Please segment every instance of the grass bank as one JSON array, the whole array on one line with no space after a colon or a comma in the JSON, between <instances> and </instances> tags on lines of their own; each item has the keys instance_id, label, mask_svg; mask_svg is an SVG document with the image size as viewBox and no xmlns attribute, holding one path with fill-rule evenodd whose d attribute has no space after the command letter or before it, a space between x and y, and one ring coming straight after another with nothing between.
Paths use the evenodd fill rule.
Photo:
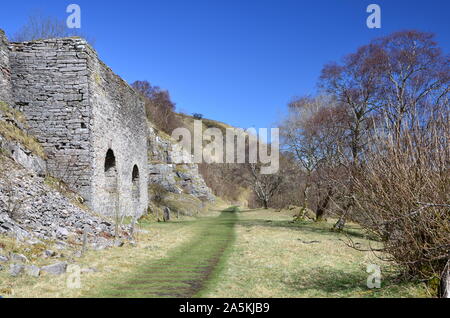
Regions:
<instances>
[{"instance_id":1,"label":"grass bank","mask_svg":"<svg viewBox=\"0 0 450 318\"><path fill-rule=\"evenodd\" d=\"M81 259L72 257L74 251L68 250L59 251L51 246L46 247L58 252L59 258L45 259L27 254L28 247L6 237L0 237L0 246L7 245L6 250L12 250L25 254L28 258L33 260L33 264L40 266L46 265L61 261L65 261L69 263L78 265L82 268L95 268L95 272L82 273L79 288L68 288L67 282L70 277L70 273L59 276L55 276L42 274L41 277L35 278L25 275L18 277L9 276L8 264L4 265L5 269L0 272L0 296L19 298L23 297L28 298L72 298L95 294L106 282L127 277L133 274L136 266L168 257L170 251L184 244L197 235L196 228L196 218L190 218L186 217L181 220L175 220L169 223L142 223L140 226L143 231L138 233L137 246L126 245L119 248L114 248L98 251L89 250ZM216 217L219 213L209 212L210 217Z\"/></svg>"},{"instance_id":2,"label":"grass bank","mask_svg":"<svg viewBox=\"0 0 450 318\"><path fill-rule=\"evenodd\" d=\"M210 283L217 280L224 263L224 256L234 240L234 225L237 219L236 208L224 210L218 217L206 217L198 219L193 226L193 230L196 234L188 241L172 250L167 257L155 261L147 262L135 267L132 274L124 276L110 277L110 280L103 284L94 293L87 295L93 297L182 297L182 298L199 296L202 291L208 288Z\"/></svg>"},{"instance_id":3,"label":"grass bank","mask_svg":"<svg viewBox=\"0 0 450 318\"><path fill-rule=\"evenodd\" d=\"M266 297L429 297L425 287L418 283L405 283L397 280L397 272L395 268L375 257L372 253L357 251L345 245L346 235L330 232L333 222L317 224L309 222L301 224L291 222L293 216L288 213L278 213L271 210L245 210L237 212L235 208L224 211L210 211L198 217L188 217L166 223L142 222L137 246L127 246L99 251L89 251L83 258L73 258L68 251L63 251L60 260L78 264L83 268L96 268L95 272L82 273L80 288L68 288L67 284L70 274L59 276L44 275L38 278L23 276L16 278L10 277L6 270L0 271L0 295L8 297L229 297L233 298ZM381 267L382 280L381 289L369 289L366 284L368 276L367 264L375 264ZM363 248L377 243L366 238L357 226L351 224L346 233ZM28 254L25 247L15 246L14 250L24 254L40 266L58 261L35 258ZM17 244L9 239L0 237L0 243L7 246Z\"/></svg>"},{"instance_id":4,"label":"grass bank","mask_svg":"<svg viewBox=\"0 0 450 318\"><path fill-rule=\"evenodd\" d=\"M429 297L423 284L415 283L402 283L397 280L397 272L395 268L379 259L370 252L363 252L347 247L345 243L346 235L330 232L333 222L318 224L310 222L301 224L291 223L292 215L275 212L271 210L255 210L239 212L239 219L235 226L236 240L231 250L225 267L214 287L204 294L205 297L396 297ZM380 266L382 282L380 289L369 289L366 284L369 275L366 271L368 263ZM350 225L347 234L363 248L377 243L367 239L358 227Z\"/></svg>"}]
</instances>

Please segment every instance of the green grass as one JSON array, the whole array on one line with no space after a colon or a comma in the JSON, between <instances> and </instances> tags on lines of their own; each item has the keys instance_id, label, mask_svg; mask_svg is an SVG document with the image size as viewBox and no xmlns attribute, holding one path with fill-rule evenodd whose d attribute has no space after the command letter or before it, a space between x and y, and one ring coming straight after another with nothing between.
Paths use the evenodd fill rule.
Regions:
<instances>
[{"instance_id":1,"label":"green grass","mask_svg":"<svg viewBox=\"0 0 450 318\"><path fill-rule=\"evenodd\" d=\"M2 101L0 101L0 112L9 119L15 121L20 122L18 123L25 124L26 122L26 118L23 113L15 109L8 106L8 104Z\"/></svg>"},{"instance_id":2,"label":"green grass","mask_svg":"<svg viewBox=\"0 0 450 318\"><path fill-rule=\"evenodd\" d=\"M365 235L358 226L349 224L344 233L331 232L332 223L292 222L292 215L261 210L239 211L237 207L231 207L222 211L219 216L198 218L194 220L161 224L167 227L188 225L194 234L191 238L169 252L166 257L139 265L129 274L111 278L90 296L99 297L235 297L243 298L258 297L429 297L423 285L412 282L403 282L398 279L396 270L393 266L378 259L371 253L357 251L345 245L344 241L350 237L362 247L379 244ZM368 264L378 264L382 270L382 285L380 289L369 289L366 285L368 274L366 270Z\"/></svg>"},{"instance_id":3,"label":"green grass","mask_svg":"<svg viewBox=\"0 0 450 318\"><path fill-rule=\"evenodd\" d=\"M68 273L59 276L45 275L35 279L25 275L18 277L11 277L8 270L0 271L0 294L6 297L31 298L77 298L96 294L100 286L104 286L107 282L116 283L132 276L141 264L148 264L168 257L170 252L198 235L197 223L194 218L184 218L180 220L176 220L169 223L158 223L148 220L142 220L136 228L135 238L137 245L131 245L127 241L123 247L105 249L100 251L88 250L82 258L73 258L71 254L80 249L75 247L64 251L59 259L45 259L39 256L42 253L34 248L30 250L28 245L2 235L0 235L0 247L4 248L3 254L13 251L26 255L34 264L40 267L60 261L66 261L71 264L75 263L82 268L95 268L99 271L92 273L82 273L80 288L67 288L67 281L72 274ZM58 251L52 243L48 242L46 249ZM207 216L219 215L215 212L208 212ZM4 264L5 269L10 266L8 264ZM139 231L145 229L145 233Z\"/></svg>"},{"instance_id":4,"label":"green grass","mask_svg":"<svg viewBox=\"0 0 450 318\"><path fill-rule=\"evenodd\" d=\"M193 225L197 234L191 239L169 253L168 257L137 266L133 272L125 277L113 277L96 291L91 297L119 297L123 298L134 297L198 297L202 291L206 289L210 283L216 280L223 266L226 251L234 241L234 225L237 219L236 208L232 208L223 211L218 217L199 218Z\"/></svg>"},{"instance_id":5,"label":"green grass","mask_svg":"<svg viewBox=\"0 0 450 318\"><path fill-rule=\"evenodd\" d=\"M330 232L333 223L292 222L292 215L261 210L251 210L239 212L239 219L236 224L236 240L228 255L227 262L219 280L202 296L209 297L237 297L241 298L254 297L306 298L317 297L429 297L423 284L412 282L403 282L398 279L398 271L390 264L382 261L370 252L361 252L347 246L345 242L349 237L364 249L381 243L370 240L357 225L349 224L345 233ZM366 284L369 275L366 271L369 264L375 264L381 267L382 284L380 289L369 289Z\"/></svg>"},{"instance_id":6,"label":"green grass","mask_svg":"<svg viewBox=\"0 0 450 318\"><path fill-rule=\"evenodd\" d=\"M15 125L13 123L1 120L0 123L0 135L11 141L15 141L19 143L34 154L46 160L46 155L44 150L41 144L37 140L34 136L30 135L26 132L19 128ZM0 112L9 119L14 122L15 121L25 125L26 122L26 118L21 112L10 107L4 102L0 101Z\"/></svg>"},{"instance_id":7,"label":"green grass","mask_svg":"<svg viewBox=\"0 0 450 318\"><path fill-rule=\"evenodd\" d=\"M127 246L99 251L88 251L84 257L75 261L82 267L95 267L100 271L81 275L82 289L68 289L66 285L67 275L57 276L45 276L35 280L25 276L17 278L10 277L6 271L0 271L0 292L9 297L207 297L229 297L233 298L266 297L294 298L301 297L430 297L424 285L416 282L404 282L398 279L398 271L391 264L381 261L371 253L358 251L347 246L344 242L349 236L363 248L380 244L368 238L357 225L348 224L345 233L330 232L333 223L292 222L292 215L268 210L238 210L235 206L221 211L210 210L196 217L186 217L168 222L159 222L146 218L140 220L139 227L147 231L139 234L136 246ZM378 264L382 271L382 285L380 289L369 289L366 285L368 274L366 270L368 264ZM0 238L0 242L9 250L25 253L24 247L15 246L15 242ZM50 261L38 258L36 262L39 267ZM26 254L29 258L34 260L32 255Z\"/></svg>"}]
</instances>

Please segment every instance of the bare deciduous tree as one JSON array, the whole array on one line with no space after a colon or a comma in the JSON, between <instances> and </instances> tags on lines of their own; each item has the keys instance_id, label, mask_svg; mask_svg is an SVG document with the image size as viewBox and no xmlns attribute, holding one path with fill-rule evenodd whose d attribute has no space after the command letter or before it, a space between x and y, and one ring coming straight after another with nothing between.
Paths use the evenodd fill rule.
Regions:
<instances>
[{"instance_id":1,"label":"bare deciduous tree","mask_svg":"<svg viewBox=\"0 0 450 318\"><path fill-rule=\"evenodd\" d=\"M450 148L449 108L441 110L447 114L438 114L423 127L417 124L412 128L403 128L400 136L397 135L398 131L394 129L383 135L374 135L371 139L372 151L366 154L365 167L361 174L354 175L355 207L352 218L384 243L383 250L390 260L403 266L406 275L421 278L429 281L440 277L450 257L450 172L449 168Z\"/></svg>"},{"instance_id":2,"label":"bare deciduous tree","mask_svg":"<svg viewBox=\"0 0 450 318\"><path fill-rule=\"evenodd\" d=\"M260 202L263 204L264 209L268 209L270 201L280 188L283 180L282 176L279 173L275 174L269 174L267 175L261 174L261 165L257 164L248 163L246 166L249 172L245 179L247 183L251 186Z\"/></svg>"},{"instance_id":3,"label":"bare deciduous tree","mask_svg":"<svg viewBox=\"0 0 450 318\"><path fill-rule=\"evenodd\" d=\"M319 120L326 113L317 112L317 116L306 116L306 122L286 121L289 128L301 127L286 132L288 149L295 154L297 149L303 149L302 156L308 166L314 167L312 182L317 189L322 181L330 187L330 180L336 185L335 189L324 189L331 191L333 204L342 211L338 226L342 226L347 218L357 222L366 230L381 241L384 246L375 250L384 252L380 256L402 266L405 276L432 282L441 279L441 286L447 284L450 253L450 169L450 108L449 104L450 86L450 57L444 56L434 40L433 35L416 31L404 31L376 40L347 56L341 64L329 64L324 68L321 79L321 87L337 101L337 109L342 111L340 116L331 116L324 121ZM335 157L318 155L314 151L329 151L339 156L325 164L312 165L319 159ZM330 203L330 197L325 195L321 201L321 191L315 191L318 207ZM336 137L333 142L336 147L328 148L326 139L321 139L327 135ZM336 187L341 190L333 194Z\"/></svg>"},{"instance_id":4,"label":"bare deciduous tree","mask_svg":"<svg viewBox=\"0 0 450 318\"><path fill-rule=\"evenodd\" d=\"M379 48L380 56L376 61L377 69L381 69L377 100L378 108L389 122L395 132L394 137L399 138L402 130L407 122L422 117L428 117L429 113L428 103L432 100L445 98L449 91L450 74L448 58L443 55L442 51L434 40L434 34L415 31L395 32L389 36L374 41L374 45Z\"/></svg>"},{"instance_id":5,"label":"bare deciduous tree","mask_svg":"<svg viewBox=\"0 0 450 318\"><path fill-rule=\"evenodd\" d=\"M171 100L169 92L167 90L163 90L157 86L153 86L147 81L136 81L130 85L145 98L145 105L147 116L156 126L159 129L169 134L180 125L175 114L175 104Z\"/></svg>"},{"instance_id":6,"label":"bare deciduous tree","mask_svg":"<svg viewBox=\"0 0 450 318\"><path fill-rule=\"evenodd\" d=\"M94 40L85 36L77 29L69 29L66 24L66 22L55 17L47 16L39 12L36 12L29 16L27 23L18 30L12 37L11 40L15 42L24 42L38 40L76 36L85 38L91 45L96 44Z\"/></svg>"},{"instance_id":7,"label":"bare deciduous tree","mask_svg":"<svg viewBox=\"0 0 450 318\"><path fill-rule=\"evenodd\" d=\"M303 200L302 207L309 210L311 201L316 197L316 219L321 221L330 202L331 197L335 191L333 182L330 178L332 170L335 170L339 165L339 157L342 140L344 137L342 125L342 108L338 107L335 100L331 98L323 96L317 97L306 97L295 100L289 106L289 113L287 117L281 124L281 132L283 143L285 150L293 154L304 174L298 177L302 178L302 196ZM313 189L315 193L310 193Z\"/></svg>"}]
</instances>

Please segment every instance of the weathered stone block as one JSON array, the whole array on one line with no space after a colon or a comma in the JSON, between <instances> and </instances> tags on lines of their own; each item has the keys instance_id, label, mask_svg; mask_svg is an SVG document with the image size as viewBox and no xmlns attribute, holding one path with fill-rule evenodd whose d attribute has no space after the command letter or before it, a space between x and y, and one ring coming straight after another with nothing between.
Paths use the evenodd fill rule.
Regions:
<instances>
[{"instance_id":1,"label":"weathered stone block","mask_svg":"<svg viewBox=\"0 0 450 318\"><path fill-rule=\"evenodd\" d=\"M68 264L65 262L61 262L59 263L58 263L42 267L41 270L43 272L48 273L54 275L60 275L66 273Z\"/></svg>"}]
</instances>

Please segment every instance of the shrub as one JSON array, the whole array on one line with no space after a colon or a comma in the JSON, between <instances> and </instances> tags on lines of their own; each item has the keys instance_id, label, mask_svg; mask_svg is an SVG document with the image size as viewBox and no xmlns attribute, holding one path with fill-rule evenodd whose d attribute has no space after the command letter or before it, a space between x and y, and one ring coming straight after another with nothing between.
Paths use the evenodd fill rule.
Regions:
<instances>
[{"instance_id":1,"label":"shrub","mask_svg":"<svg viewBox=\"0 0 450 318\"><path fill-rule=\"evenodd\" d=\"M154 183L149 186L149 194L150 200L154 202L159 205L160 204L162 203L165 198L169 193L164 187L159 184Z\"/></svg>"},{"instance_id":2,"label":"shrub","mask_svg":"<svg viewBox=\"0 0 450 318\"><path fill-rule=\"evenodd\" d=\"M390 255L388 259L402 266L407 276L431 281L442 274L450 254L450 170L448 165L450 137L450 126L447 118L432 119L426 127L406 129L399 140L391 136L372 139L373 150L366 160L366 168L354 176L355 204L353 218L366 229L385 243L383 251Z\"/></svg>"},{"instance_id":3,"label":"shrub","mask_svg":"<svg viewBox=\"0 0 450 318\"><path fill-rule=\"evenodd\" d=\"M145 107L147 118L159 129L170 135L173 130L181 126L181 123L175 113L175 103L172 102L169 92L160 88L160 87L151 85L148 81L136 81L130 85L136 90L136 91L142 95L145 101Z\"/></svg>"}]
</instances>

